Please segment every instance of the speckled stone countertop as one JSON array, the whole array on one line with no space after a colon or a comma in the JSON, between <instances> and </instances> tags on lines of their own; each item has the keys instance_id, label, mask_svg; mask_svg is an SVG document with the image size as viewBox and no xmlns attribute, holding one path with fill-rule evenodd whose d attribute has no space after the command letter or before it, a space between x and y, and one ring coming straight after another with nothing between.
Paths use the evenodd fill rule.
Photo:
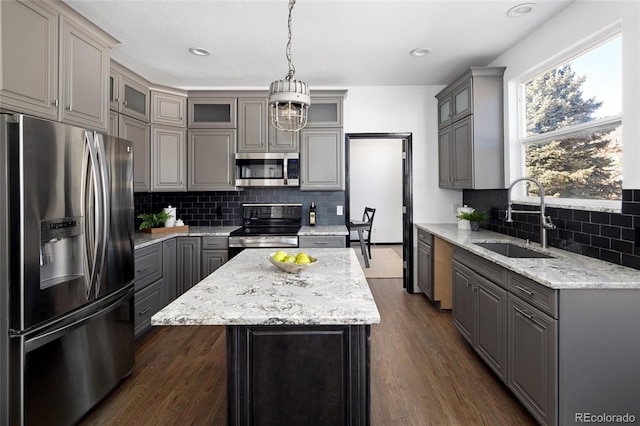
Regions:
<instances>
[{"instance_id":1,"label":"speckled stone countertop","mask_svg":"<svg viewBox=\"0 0 640 426\"><path fill-rule=\"evenodd\" d=\"M525 244L524 240L485 230L475 232L468 230L459 230L456 224L416 224L416 227L508 269L520 274L553 289L640 289L640 271L635 269L622 266L566 251L553 248L543 250L538 243ZM506 241L551 255L554 258L509 258L474 244L478 242L497 242Z\"/></svg>"},{"instance_id":2,"label":"speckled stone countertop","mask_svg":"<svg viewBox=\"0 0 640 426\"><path fill-rule=\"evenodd\" d=\"M268 255L275 249L255 249L243 251L152 317L151 325L359 325L380 323L380 315L354 250L349 248L334 249L309 249L308 254L318 258L318 263L307 270L296 274L285 273L269 262Z\"/></svg>"},{"instance_id":3,"label":"speckled stone countertop","mask_svg":"<svg viewBox=\"0 0 640 426\"><path fill-rule=\"evenodd\" d=\"M134 235L134 248L137 249L167 240L179 236L229 236L230 232L238 228L238 226L203 227L196 226L192 227L190 226L188 231L174 232L160 233L154 234L142 232L136 232Z\"/></svg>"},{"instance_id":4,"label":"speckled stone countertop","mask_svg":"<svg viewBox=\"0 0 640 426\"><path fill-rule=\"evenodd\" d=\"M299 236L345 236L350 234L346 226L342 225L324 225L310 226L302 226L298 233Z\"/></svg>"},{"instance_id":5,"label":"speckled stone countertop","mask_svg":"<svg viewBox=\"0 0 640 426\"><path fill-rule=\"evenodd\" d=\"M138 249L179 236L228 236L231 232L240 226L201 227L190 227L188 231L160 233L155 234L140 232L136 232L134 236L134 248ZM343 225L321 225L317 226L302 226L298 234L300 236L344 236L349 235L348 229Z\"/></svg>"}]
</instances>

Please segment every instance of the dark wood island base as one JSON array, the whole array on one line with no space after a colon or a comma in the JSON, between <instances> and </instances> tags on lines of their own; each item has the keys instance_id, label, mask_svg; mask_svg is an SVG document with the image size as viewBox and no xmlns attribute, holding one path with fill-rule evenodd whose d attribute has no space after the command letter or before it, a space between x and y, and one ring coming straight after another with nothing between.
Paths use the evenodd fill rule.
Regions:
<instances>
[{"instance_id":1,"label":"dark wood island base","mask_svg":"<svg viewBox=\"0 0 640 426\"><path fill-rule=\"evenodd\" d=\"M228 386L228 424L236 426L281 425L370 425L370 325L243 326L227 326Z\"/></svg>"}]
</instances>

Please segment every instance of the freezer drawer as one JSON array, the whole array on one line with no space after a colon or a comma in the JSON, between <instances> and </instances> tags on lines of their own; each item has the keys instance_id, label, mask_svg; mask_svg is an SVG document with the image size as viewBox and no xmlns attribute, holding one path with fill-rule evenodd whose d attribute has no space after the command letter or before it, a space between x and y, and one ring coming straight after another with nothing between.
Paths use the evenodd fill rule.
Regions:
<instances>
[{"instance_id":1,"label":"freezer drawer","mask_svg":"<svg viewBox=\"0 0 640 426\"><path fill-rule=\"evenodd\" d=\"M133 318L133 288L129 288L110 303L92 314L77 321L30 339L18 338L11 339L13 346L12 356L24 358L24 372L20 378L18 373L11 379L14 386L24 385L24 413L20 415L19 400L12 400L12 424L20 424L17 417L23 416L25 425L54 425L73 424L99 401L105 397L122 379L131 373L134 363ZM18 398L21 393L12 391L12 396Z\"/></svg>"}]
</instances>

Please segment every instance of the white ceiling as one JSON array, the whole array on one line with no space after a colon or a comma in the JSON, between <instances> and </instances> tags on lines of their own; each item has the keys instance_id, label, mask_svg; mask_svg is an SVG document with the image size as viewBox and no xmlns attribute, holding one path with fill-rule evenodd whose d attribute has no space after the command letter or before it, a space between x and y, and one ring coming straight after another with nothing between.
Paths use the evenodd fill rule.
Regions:
<instances>
[{"instance_id":1,"label":"white ceiling","mask_svg":"<svg viewBox=\"0 0 640 426\"><path fill-rule=\"evenodd\" d=\"M537 6L532 13L514 19L505 13L512 7L531 0L419 1L363 1L298 0L293 10L292 56L297 79L304 80L313 88L347 88L352 86L401 85L445 85L470 66L485 66L572 2L568 0L536 0ZM199 0L64 0L68 4L121 42L112 51L112 58L155 84L185 89L244 88L267 89L270 82L284 77L288 70L286 57L288 2L284 0ZM212 56L198 58L187 51L191 46L212 50ZM422 57L413 57L408 52L419 47L430 47L432 52Z\"/></svg>"}]
</instances>

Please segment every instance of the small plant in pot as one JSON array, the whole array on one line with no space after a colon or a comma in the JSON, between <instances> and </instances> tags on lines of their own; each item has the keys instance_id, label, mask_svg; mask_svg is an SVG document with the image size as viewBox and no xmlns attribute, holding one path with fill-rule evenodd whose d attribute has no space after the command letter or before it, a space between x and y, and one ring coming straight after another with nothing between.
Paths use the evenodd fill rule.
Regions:
<instances>
[{"instance_id":1,"label":"small plant in pot","mask_svg":"<svg viewBox=\"0 0 640 426\"><path fill-rule=\"evenodd\" d=\"M147 229L154 228L164 227L165 222L173 216L164 211L157 213L144 213L137 216L139 219L143 219L139 227L139 230L143 230Z\"/></svg>"},{"instance_id":2,"label":"small plant in pot","mask_svg":"<svg viewBox=\"0 0 640 426\"><path fill-rule=\"evenodd\" d=\"M456 217L460 220L467 220L470 222L470 226L472 231L479 231L479 222L489 219L489 217L487 213L483 211L481 212L475 211L468 213L461 213Z\"/></svg>"}]
</instances>

